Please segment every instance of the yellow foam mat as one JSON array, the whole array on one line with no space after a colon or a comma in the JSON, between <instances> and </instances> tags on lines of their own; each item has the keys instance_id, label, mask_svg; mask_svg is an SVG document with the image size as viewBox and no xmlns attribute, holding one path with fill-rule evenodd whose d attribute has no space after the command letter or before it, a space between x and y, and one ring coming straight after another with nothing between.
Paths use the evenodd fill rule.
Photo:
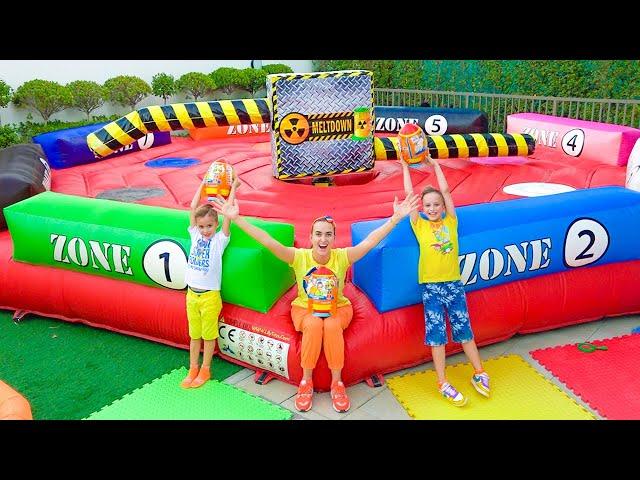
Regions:
<instances>
[{"instance_id":1,"label":"yellow foam mat","mask_svg":"<svg viewBox=\"0 0 640 480\"><path fill-rule=\"evenodd\" d=\"M468 399L466 406L457 407L450 403L438 392L436 372L431 370L386 379L390 390L412 418L421 420L442 419L518 419L522 420L545 419L596 419L593 415L547 379L540 374L521 357L517 355L509 355L488 360L484 362L485 371L490 375L491 397L487 398L477 393L470 381L474 368L468 363L446 367L447 380Z\"/></svg>"}]
</instances>

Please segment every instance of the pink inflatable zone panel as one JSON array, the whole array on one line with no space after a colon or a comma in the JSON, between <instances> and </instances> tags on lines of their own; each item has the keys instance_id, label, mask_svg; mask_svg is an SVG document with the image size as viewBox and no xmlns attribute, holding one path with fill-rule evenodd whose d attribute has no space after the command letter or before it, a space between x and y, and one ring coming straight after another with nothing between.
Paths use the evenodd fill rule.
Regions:
<instances>
[{"instance_id":1,"label":"pink inflatable zone panel","mask_svg":"<svg viewBox=\"0 0 640 480\"><path fill-rule=\"evenodd\" d=\"M545 151L553 151L561 158L577 158L620 166L626 165L629 155L640 135L640 129L591 121L586 121L533 113L520 113L507 116L507 133L524 133L532 135L536 141L536 154Z\"/></svg>"}]
</instances>

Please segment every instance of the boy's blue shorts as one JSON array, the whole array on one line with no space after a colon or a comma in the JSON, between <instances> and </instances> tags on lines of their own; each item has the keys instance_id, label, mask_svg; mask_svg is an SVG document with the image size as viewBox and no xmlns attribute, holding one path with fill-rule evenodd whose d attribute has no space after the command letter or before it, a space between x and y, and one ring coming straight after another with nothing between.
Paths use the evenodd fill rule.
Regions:
<instances>
[{"instance_id":1,"label":"boy's blue shorts","mask_svg":"<svg viewBox=\"0 0 640 480\"><path fill-rule=\"evenodd\" d=\"M448 342L445 318L445 309L448 315L451 326L452 338L454 342L463 343L470 341L474 338L471 328L465 293L461 280L421 284L425 323L425 345L432 346L443 346Z\"/></svg>"}]
</instances>

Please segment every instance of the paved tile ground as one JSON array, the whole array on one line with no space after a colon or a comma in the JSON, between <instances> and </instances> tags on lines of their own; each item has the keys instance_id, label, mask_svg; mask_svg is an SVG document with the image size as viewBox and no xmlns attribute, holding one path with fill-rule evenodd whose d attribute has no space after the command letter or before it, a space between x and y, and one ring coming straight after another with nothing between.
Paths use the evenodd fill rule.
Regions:
<instances>
[{"instance_id":1,"label":"paved tile ground","mask_svg":"<svg viewBox=\"0 0 640 480\"><path fill-rule=\"evenodd\" d=\"M352 406L347 414L338 414L332 409L329 392L315 394L313 408L310 412L300 413L295 410L293 400L297 388L275 379L264 385L254 384L252 370L244 369L224 381L278 404L294 413L294 419L323 420L411 420L411 418L397 401L386 385L376 388L372 388L362 382L348 388ZM519 354L541 374L549 379L578 403L582 405L600 419L599 415L553 376L529 355L529 351L540 348L599 339L604 339L631 333L632 328L640 326L640 314L606 319L533 334L517 335L508 340L480 348L480 355L485 359L507 354ZM414 367L387 374L385 378L401 375L412 372L434 369L431 361ZM451 365L467 361L463 352L447 357L447 364Z\"/></svg>"}]
</instances>

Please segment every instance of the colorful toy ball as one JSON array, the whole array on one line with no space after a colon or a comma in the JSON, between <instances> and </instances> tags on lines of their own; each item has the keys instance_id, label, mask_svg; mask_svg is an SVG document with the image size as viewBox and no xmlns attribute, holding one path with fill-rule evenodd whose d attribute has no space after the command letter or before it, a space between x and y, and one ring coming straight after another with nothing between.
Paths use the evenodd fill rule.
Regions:
<instances>
[{"instance_id":1,"label":"colorful toy ball","mask_svg":"<svg viewBox=\"0 0 640 480\"><path fill-rule=\"evenodd\" d=\"M338 279L331 270L323 266L319 266L311 269L303 279L303 287L308 296L308 311L318 317L328 317L335 314L337 310L338 284Z\"/></svg>"},{"instance_id":2,"label":"colorful toy ball","mask_svg":"<svg viewBox=\"0 0 640 480\"><path fill-rule=\"evenodd\" d=\"M411 123L406 123L401 129L398 134L398 140L401 159L410 164L417 164L424 161L428 152L426 135L419 125Z\"/></svg>"},{"instance_id":3,"label":"colorful toy ball","mask_svg":"<svg viewBox=\"0 0 640 480\"><path fill-rule=\"evenodd\" d=\"M233 167L229 164L223 161L214 161L210 166L204 178L205 182L202 194L203 199L209 202L213 201L220 195L225 198L229 196L234 177Z\"/></svg>"}]
</instances>

